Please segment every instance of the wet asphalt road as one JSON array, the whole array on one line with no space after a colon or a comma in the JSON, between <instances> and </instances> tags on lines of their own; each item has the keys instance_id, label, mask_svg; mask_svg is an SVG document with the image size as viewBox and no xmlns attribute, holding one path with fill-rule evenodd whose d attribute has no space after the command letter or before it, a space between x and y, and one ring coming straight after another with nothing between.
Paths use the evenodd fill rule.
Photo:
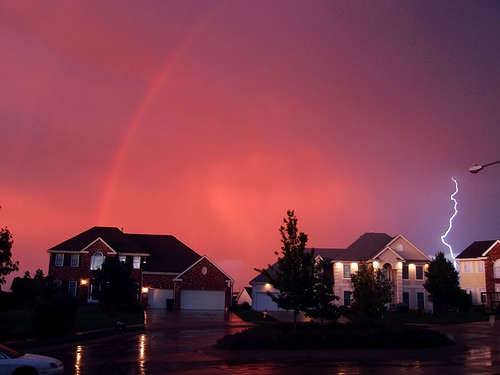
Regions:
<instances>
[{"instance_id":1,"label":"wet asphalt road","mask_svg":"<svg viewBox=\"0 0 500 375\"><path fill-rule=\"evenodd\" d=\"M216 340L226 334L243 330L248 324L233 316L226 322L222 312L185 312L157 310L149 310L146 322L146 331L138 333L115 334L107 338L68 345L29 349L41 354L50 355L62 360L65 366L65 374L76 375L112 374L146 375L175 373L180 374L279 374L379 374L500 374L500 322L492 327L486 322L473 323L455 326L432 326L437 330L444 332L457 343L453 347L438 349L410 350L282 351L249 351L231 352L219 350L214 347Z\"/></svg>"}]
</instances>

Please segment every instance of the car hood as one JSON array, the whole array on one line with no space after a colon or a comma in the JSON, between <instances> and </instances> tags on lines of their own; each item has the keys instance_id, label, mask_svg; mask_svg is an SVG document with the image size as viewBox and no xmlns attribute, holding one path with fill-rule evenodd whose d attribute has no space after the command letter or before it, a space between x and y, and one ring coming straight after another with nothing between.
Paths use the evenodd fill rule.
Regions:
<instances>
[{"instance_id":1,"label":"car hood","mask_svg":"<svg viewBox=\"0 0 500 375\"><path fill-rule=\"evenodd\" d=\"M51 357L40 355L28 353L27 353L17 359L20 361L24 361L34 363L32 362L36 362L40 364L46 364L48 368L49 367L51 362L56 363L58 367L62 365L61 361Z\"/></svg>"}]
</instances>

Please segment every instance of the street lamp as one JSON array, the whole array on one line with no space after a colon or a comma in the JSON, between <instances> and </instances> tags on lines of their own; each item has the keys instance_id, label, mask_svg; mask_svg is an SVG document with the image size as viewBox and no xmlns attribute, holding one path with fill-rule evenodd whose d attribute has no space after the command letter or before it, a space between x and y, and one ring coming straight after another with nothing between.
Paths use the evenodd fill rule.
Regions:
<instances>
[{"instance_id":1,"label":"street lamp","mask_svg":"<svg viewBox=\"0 0 500 375\"><path fill-rule=\"evenodd\" d=\"M474 173L474 174L479 172L480 171L484 168L491 165L498 164L500 163L500 160L491 163L480 165L476 165L470 168L469 167L469 172Z\"/></svg>"}]
</instances>

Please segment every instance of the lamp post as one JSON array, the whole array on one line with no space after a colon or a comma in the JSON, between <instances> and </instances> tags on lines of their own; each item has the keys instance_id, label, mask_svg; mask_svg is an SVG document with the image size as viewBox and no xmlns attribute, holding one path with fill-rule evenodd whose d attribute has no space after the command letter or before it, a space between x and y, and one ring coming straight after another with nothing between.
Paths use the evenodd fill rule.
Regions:
<instances>
[{"instance_id":1,"label":"lamp post","mask_svg":"<svg viewBox=\"0 0 500 375\"><path fill-rule=\"evenodd\" d=\"M495 164L499 164L500 162L500 160L494 162L481 165L476 165L470 168L469 167L469 172L474 173L474 174L479 172L480 171L484 168L488 166L494 165Z\"/></svg>"}]
</instances>

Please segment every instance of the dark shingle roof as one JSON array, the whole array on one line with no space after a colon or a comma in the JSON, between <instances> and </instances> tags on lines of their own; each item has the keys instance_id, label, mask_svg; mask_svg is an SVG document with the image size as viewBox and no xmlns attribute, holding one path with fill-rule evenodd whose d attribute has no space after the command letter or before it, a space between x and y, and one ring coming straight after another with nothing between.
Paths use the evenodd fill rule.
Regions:
<instances>
[{"instance_id":1,"label":"dark shingle roof","mask_svg":"<svg viewBox=\"0 0 500 375\"><path fill-rule=\"evenodd\" d=\"M339 257L341 260L364 261L369 259L374 256L394 238L385 233L366 233L362 235L342 252Z\"/></svg>"},{"instance_id":2,"label":"dark shingle roof","mask_svg":"<svg viewBox=\"0 0 500 375\"><path fill-rule=\"evenodd\" d=\"M75 251L81 251L92 243L97 239L100 238L104 241L114 250L121 253L147 253L144 249L119 229L115 227L100 227L96 226L57 245L48 250Z\"/></svg>"},{"instance_id":3,"label":"dark shingle roof","mask_svg":"<svg viewBox=\"0 0 500 375\"><path fill-rule=\"evenodd\" d=\"M474 242L463 251L455 258L460 259L474 258L481 257L483 253L489 249L496 241L497 240L490 240L488 241L478 241Z\"/></svg>"},{"instance_id":4,"label":"dark shingle roof","mask_svg":"<svg viewBox=\"0 0 500 375\"><path fill-rule=\"evenodd\" d=\"M117 228L113 227L94 227L82 233L49 249L49 251L73 251L77 252L83 250L97 239L100 238L104 241L116 252L122 254L142 254L149 255L146 262L142 267L143 271L156 272L168 272L179 273L185 270L190 266L201 258L201 256L173 236L169 235L129 234L123 232Z\"/></svg>"},{"instance_id":5,"label":"dark shingle roof","mask_svg":"<svg viewBox=\"0 0 500 375\"><path fill-rule=\"evenodd\" d=\"M146 264L142 267L144 271L155 272L172 272L179 273L185 270L202 257L172 235L157 235L135 234L128 234L129 237L146 249L150 255L147 260Z\"/></svg>"},{"instance_id":6,"label":"dark shingle roof","mask_svg":"<svg viewBox=\"0 0 500 375\"><path fill-rule=\"evenodd\" d=\"M330 262L338 258L339 254L343 252L345 250L344 249L324 248L314 248L314 252L315 256L321 256L326 262Z\"/></svg>"}]
</instances>

